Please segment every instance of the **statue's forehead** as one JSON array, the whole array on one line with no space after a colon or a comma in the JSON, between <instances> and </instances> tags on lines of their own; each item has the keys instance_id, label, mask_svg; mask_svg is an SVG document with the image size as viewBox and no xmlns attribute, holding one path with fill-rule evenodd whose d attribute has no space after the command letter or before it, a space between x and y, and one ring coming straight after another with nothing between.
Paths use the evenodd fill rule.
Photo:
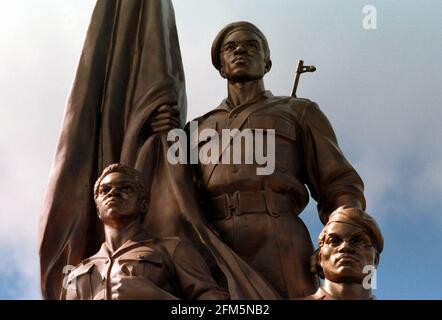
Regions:
<instances>
[{"instance_id":1,"label":"statue's forehead","mask_svg":"<svg viewBox=\"0 0 442 320\"><path fill-rule=\"evenodd\" d=\"M353 224L350 224L346 222L341 222L337 221L331 223L327 225L326 229L326 233L329 234L336 234L342 237L350 237L357 234L366 234L365 230L361 227Z\"/></svg>"},{"instance_id":2,"label":"statue's forehead","mask_svg":"<svg viewBox=\"0 0 442 320\"><path fill-rule=\"evenodd\" d=\"M244 29L239 29L231 32L224 38L223 43L224 44L230 42L236 42L249 41L254 40L259 41L261 40L259 36L255 33L252 31Z\"/></svg>"},{"instance_id":3,"label":"statue's forehead","mask_svg":"<svg viewBox=\"0 0 442 320\"><path fill-rule=\"evenodd\" d=\"M119 183L132 182L133 180L127 175L121 172L114 172L110 173L103 178L100 184L100 185L107 184L115 184Z\"/></svg>"}]
</instances>

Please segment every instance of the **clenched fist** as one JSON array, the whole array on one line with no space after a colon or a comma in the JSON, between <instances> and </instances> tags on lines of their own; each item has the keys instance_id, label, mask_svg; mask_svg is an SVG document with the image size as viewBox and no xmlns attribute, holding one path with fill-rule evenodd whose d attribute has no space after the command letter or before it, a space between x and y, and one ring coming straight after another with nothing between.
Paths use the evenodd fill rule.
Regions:
<instances>
[{"instance_id":1,"label":"clenched fist","mask_svg":"<svg viewBox=\"0 0 442 320\"><path fill-rule=\"evenodd\" d=\"M113 280L111 282L112 290L112 300L178 300L178 298L167 292L156 285L151 281L143 277L119 275L111 279Z\"/></svg>"},{"instance_id":2,"label":"clenched fist","mask_svg":"<svg viewBox=\"0 0 442 320\"><path fill-rule=\"evenodd\" d=\"M149 129L151 133L160 133L167 132L171 130L176 128L180 128L180 123L179 119L180 113L178 108L175 104L174 106L168 105L162 105L154 112L149 120Z\"/></svg>"}]
</instances>

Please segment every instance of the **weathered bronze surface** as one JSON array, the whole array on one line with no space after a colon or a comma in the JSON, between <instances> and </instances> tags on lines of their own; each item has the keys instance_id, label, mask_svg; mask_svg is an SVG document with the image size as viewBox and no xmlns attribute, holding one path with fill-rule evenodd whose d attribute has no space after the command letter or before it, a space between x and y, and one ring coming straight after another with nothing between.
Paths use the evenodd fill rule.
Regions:
<instances>
[{"instance_id":1,"label":"weathered bronze surface","mask_svg":"<svg viewBox=\"0 0 442 320\"><path fill-rule=\"evenodd\" d=\"M238 22L229 25L219 32L212 46L212 62L228 85L228 96L218 108L197 119L200 131L210 128L221 133L223 129L276 129L276 169L273 174L257 176L255 165L217 164L200 164L195 168L196 178L207 218L228 245L276 288L283 298L293 298L305 296L316 291L318 283L314 275L309 272L309 258L314 251L309 234L299 215L308 203L308 188L312 196L318 203L318 209L321 219L325 223L330 212L344 204L361 208L365 207L362 180L342 154L330 123L315 103L307 99L298 99L291 97L276 97L264 88L263 76L271 69L270 51L265 37L258 28L248 22Z\"/></svg>"},{"instance_id":2,"label":"weathered bronze surface","mask_svg":"<svg viewBox=\"0 0 442 320\"><path fill-rule=\"evenodd\" d=\"M149 135L146 129L146 121L154 110L165 104L178 104L184 121L186 114L184 81L173 11L169 1L117 1L98 0L93 13L75 79L65 113L55 158L51 172L41 219L40 236L40 254L42 294L45 299L59 299L62 281L65 275L61 272L66 266L75 265L98 250L104 239L103 227L97 216L92 192L94 183L105 167L113 163L123 163L144 172L143 165L154 167L152 155L145 156L149 145L158 143L158 139L147 142ZM166 201L161 211L167 216L170 204ZM151 201L150 209L154 211L155 203ZM157 197L154 189L151 196Z\"/></svg>"},{"instance_id":3,"label":"weathered bronze surface","mask_svg":"<svg viewBox=\"0 0 442 320\"><path fill-rule=\"evenodd\" d=\"M319 282L316 274L310 272L310 258L314 251L309 233L299 216L309 200L308 190L317 203L321 222L327 223L330 213L342 206L365 209L362 180L343 155L331 125L316 103L309 100L292 97L277 97L265 90L263 76L271 70L270 50L264 34L254 25L244 22L232 23L220 31L212 45L212 63L227 81L228 95L219 107L198 118L199 131L209 128L221 133L222 129L274 129L276 134L275 169L270 175L256 175L257 164L171 164L167 159L169 130L183 127L186 119L186 100L184 78L173 10L170 0L133 1L121 0L99 0L94 11L76 78L66 111L42 216L40 234L41 277L43 297L47 299L70 298L90 299L95 298L176 298L177 289L170 284L175 278L185 290L193 283L195 292L177 298L227 298L221 286L228 290L231 299L262 299L299 298L311 295L318 289ZM95 196L101 219L96 214L92 187L103 170L112 163L121 163L142 173L142 179L149 188L146 192L149 205L146 218L126 225L126 218L106 220L107 204L101 208L100 193ZM162 271L147 274L132 263L121 263L138 250L161 256L166 270L184 264L191 268L167 275ZM78 280L79 292L63 291L64 268L70 265L79 265L69 276L71 281ZM110 187L123 177L109 173L98 186L107 178ZM156 269L153 257L144 264ZM110 259L116 267L106 266L105 259ZM189 274L201 274L199 281ZM203 288L209 288L206 294L198 294ZM116 223L124 223L122 228L116 227Z\"/></svg>"},{"instance_id":4,"label":"weathered bronze surface","mask_svg":"<svg viewBox=\"0 0 442 320\"><path fill-rule=\"evenodd\" d=\"M143 229L142 222L147 211L148 204L142 175L132 168L118 164L114 164L106 168L98 180L94 190L98 215L104 226L105 241L98 252L94 255L82 261L69 275L68 280L62 293L62 298L71 300L82 299L106 300L149 299L227 299L228 295L225 291L218 287L202 257L190 242L181 240L177 238L153 238Z\"/></svg>"},{"instance_id":5,"label":"weathered bronze surface","mask_svg":"<svg viewBox=\"0 0 442 320\"><path fill-rule=\"evenodd\" d=\"M213 229L207 224L193 188L189 167L185 165L171 165L166 158L169 143L166 138L168 129L180 123L184 126L186 115L186 100L183 71L173 9L170 0L131 1L125 0L98 0L93 14L72 90L65 113L55 159L52 167L43 210L39 234L42 296L46 299L59 299L66 267L74 266L97 252L104 240L103 225L97 217L92 192L94 183L104 168L113 163L121 163L140 170L150 188L149 212L142 226L154 237L178 236L193 242L205 257L212 271L218 275L217 279L227 286L232 299L274 299L280 297L269 284L219 239ZM179 113L179 121L170 119L159 125L150 120L162 118L161 112L175 116Z\"/></svg>"},{"instance_id":6,"label":"weathered bronze surface","mask_svg":"<svg viewBox=\"0 0 442 320\"><path fill-rule=\"evenodd\" d=\"M380 230L374 219L367 213L359 209L341 207L331 214L329 220L318 237L318 249L312 258L312 271L324 279L324 283L316 293L305 298L309 300L363 300L374 299L371 280L375 279L373 272L379 263L384 241ZM367 266L372 268L364 270Z\"/></svg>"}]
</instances>

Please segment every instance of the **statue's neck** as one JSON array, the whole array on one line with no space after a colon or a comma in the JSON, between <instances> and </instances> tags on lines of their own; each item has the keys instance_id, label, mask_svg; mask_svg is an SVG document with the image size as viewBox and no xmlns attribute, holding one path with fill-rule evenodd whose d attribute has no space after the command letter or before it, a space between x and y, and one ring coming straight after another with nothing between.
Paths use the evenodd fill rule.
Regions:
<instances>
[{"instance_id":1,"label":"statue's neck","mask_svg":"<svg viewBox=\"0 0 442 320\"><path fill-rule=\"evenodd\" d=\"M356 283L338 283L332 282L326 279L325 278L323 289L327 293L331 296L336 299L343 300L368 300L372 298L372 293L371 289L365 289L362 284Z\"/></svg>"},{"instance_id":2,"label":"statue's neck","mask_svg":"<svg viewBox=\"0 0 442 320\"><path fill-rule=\"evenodd\" d=\"M136 219L122 226L117 226L106 224L104 227L105 241L109 248L114 252L120 248L123 244L129 240L133 239L136 235L142 231L142 227L141 224L140 219Z\"/></svg>"},{"instance_id":3,"label":"statue's neck","mask_svg":"<svg viewBox=\"0 0 442 320\"><path fill-rule=\"evenodd\" d=\"M263 79L254 80L245 82L238 82L228 81L228 100L232 108L234 108L238 106L249 102L255 99L259 96L262 95L265 90Z\"/></svg>"}]
</instances>

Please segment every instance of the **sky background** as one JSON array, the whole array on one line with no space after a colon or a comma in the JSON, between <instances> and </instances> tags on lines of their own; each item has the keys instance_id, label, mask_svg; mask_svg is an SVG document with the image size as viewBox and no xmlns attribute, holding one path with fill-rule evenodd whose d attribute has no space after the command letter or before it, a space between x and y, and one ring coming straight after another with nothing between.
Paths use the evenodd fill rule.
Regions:
<instances>
[{"instance_id":1,"label":"sky background","mask_svg":"<svg viewBox=\"0 0 442 320\"><path fill-rule=\"evenodd\" d=\"M442 299L442 119L442 46L441 1L373 0L302 0L215 0L174 0L174 5L186 77L189 121L214 108L226 96L226 85L210 62L210 46L217 32L229 22L247 20L257 25L268 37L274 69L265 78L267 88L277 95L290 95L297 62L301 58L319 68L316 73L303 75L297 95L316 101L332 123L344 153L360 174L366 184L367 211L377 219L385 237L385 247L378 270L376 296L380 299ZM90 17L95 4L95 0L24 0L14 1L0 0L0 202L0 299L40 299L38 251L37 244L38 222L49 171L55 151L63 113L74 77ZM315 242L321 228L313 200L301 216L306 223ZM365 30L362 25L364 5L374 5L377 10L377 30Z\"/></svg>"}]
</instances>

